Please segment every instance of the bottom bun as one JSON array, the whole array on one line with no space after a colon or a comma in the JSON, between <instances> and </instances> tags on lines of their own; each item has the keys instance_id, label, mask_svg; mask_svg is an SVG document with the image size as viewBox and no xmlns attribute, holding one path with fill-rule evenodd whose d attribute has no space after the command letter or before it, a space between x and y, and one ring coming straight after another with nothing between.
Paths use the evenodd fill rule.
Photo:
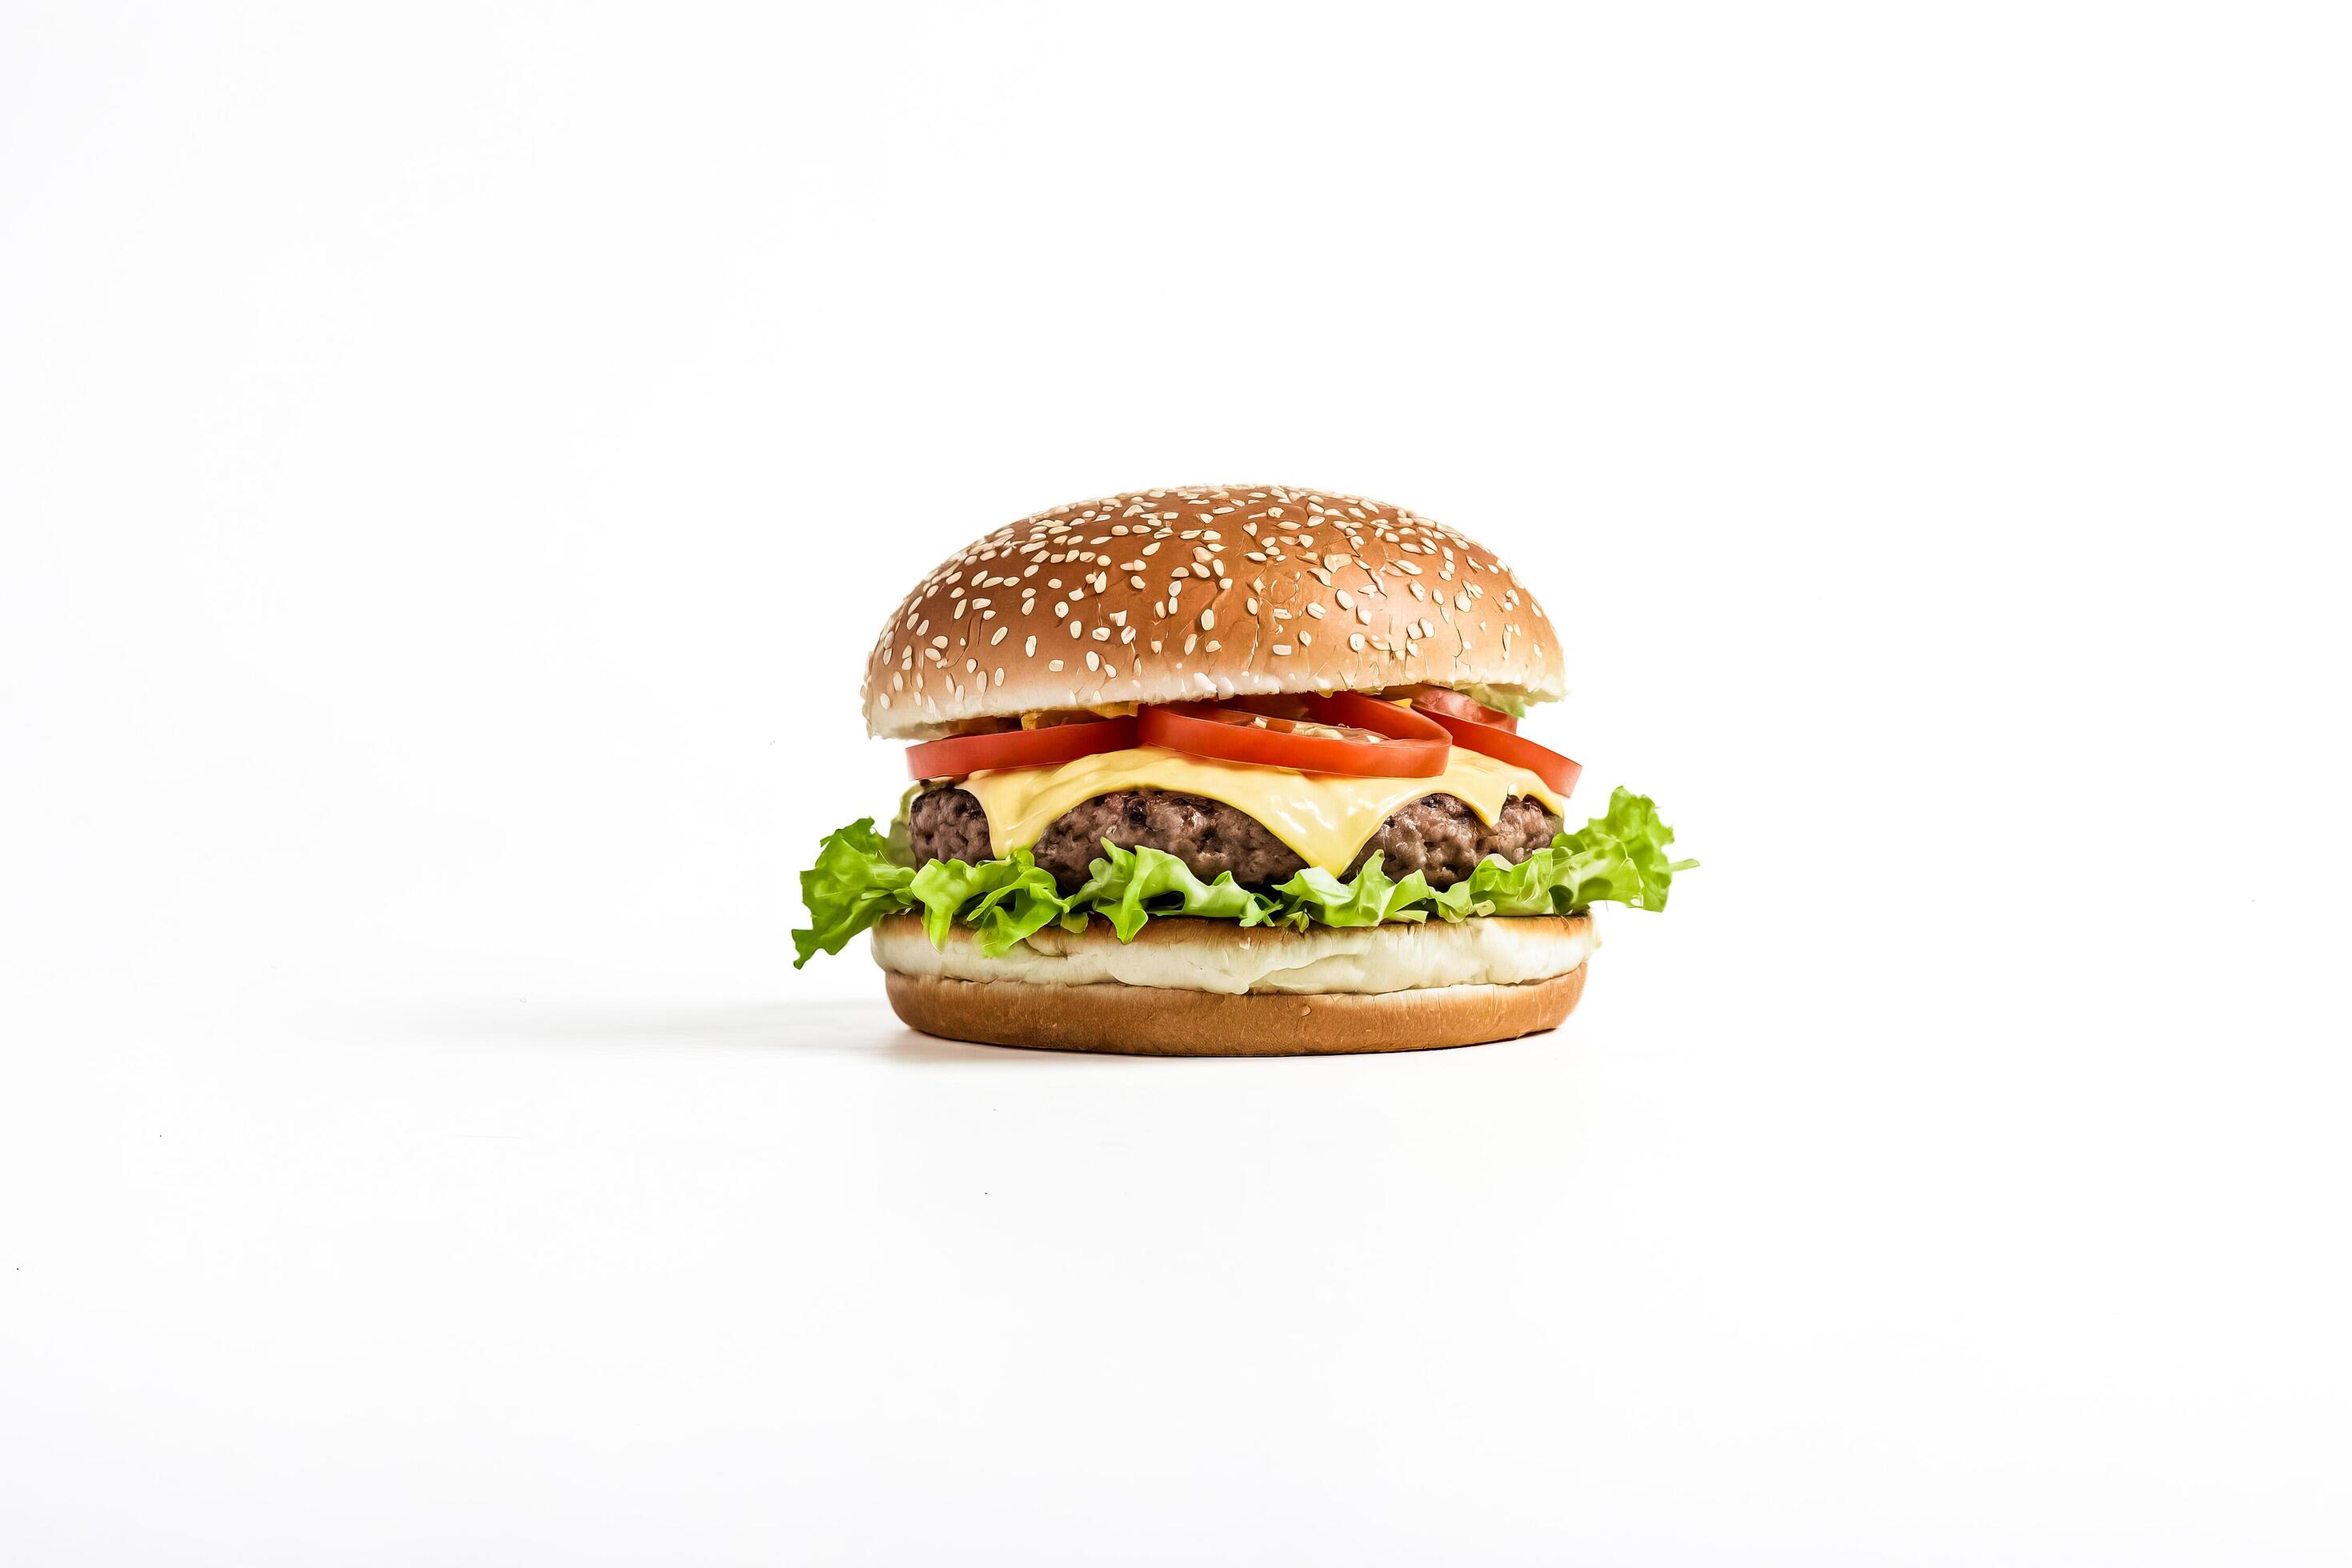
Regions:
<instances>
[{"instance_id":1,"label":"bottom bun","mask_svg":"<svg viewBox=\"0 0 2352 1568\"><path fill-rule=\"evenodd\" d=\"M887 994L897 1015L912 1028L950 1038L1034 1048L1160 1056L1244 1057L1360 1053L1447 1047L1512 1038L1557 1027L1574 1009L1585 984L1584 964L1564 973L1524 984L1450 985L1375 994L1224 993L1118 984L1044 984L1007 980L979 982L886 971Z\"/></svg>"}]
</instances>

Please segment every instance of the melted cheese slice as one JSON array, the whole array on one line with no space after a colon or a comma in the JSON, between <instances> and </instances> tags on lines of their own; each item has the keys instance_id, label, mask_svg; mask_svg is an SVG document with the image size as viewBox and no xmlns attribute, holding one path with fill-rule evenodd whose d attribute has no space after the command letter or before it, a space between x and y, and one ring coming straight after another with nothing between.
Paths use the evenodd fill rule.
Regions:
<instances>
[{"instance_id":1,"label":"melted cheese slice","mask_svg":"<svg viewBox=\"0 0 2352 1568\"><path fill-rule=\"evenodd\" d=\"M1000 857L1033 845L1054 820L1087 800L1121 789L1148 788L1201 795L1233 806L1261 823L1309 864L1341 876L1362 846L1397 809L1431 794L1450 794L1463 800L1480 819L1492 826L1510 795L1529 795L1556 814L1564 814L1565 800L1532 773L1456 745L1443 774L1421 778L1349 777L1202 759L1159 748L1145 747L1097 753L1055 767L981 772L960 784L978 799L989 822L992 853Z\"/></svg>"}]
</instances>

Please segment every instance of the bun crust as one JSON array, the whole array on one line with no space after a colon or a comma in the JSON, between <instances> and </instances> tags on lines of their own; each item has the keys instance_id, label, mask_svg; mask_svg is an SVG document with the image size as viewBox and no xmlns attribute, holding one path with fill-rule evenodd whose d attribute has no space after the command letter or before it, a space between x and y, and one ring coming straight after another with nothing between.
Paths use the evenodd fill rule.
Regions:
<instances>
[{"instance_id":1,"label":"bun crust","mask_svg":"<svg viewBox=\"0 0 2352 1568\"><path fill-rule=\"evenodd\" d=\"M891 616L868 657L861 694L871 735L922 739L959 721L1034 710L1331 689L1374 690L1412 683L1479 684L1549 701L1564 694L1559 645L1545 612L1498 557L1456 531L1401 508L1350 496L1275 486L1227 486L1136 491L1045 510L988 534L930 572Z\"/></svg>"},{"instance_id":2,"label":"bun crust","mask_svg":"<svg viewBox=\"0 0 2352 1568\"><path fill-rule=\"evenodd\" d=\"M1587 964L1551 979L1517 985L1462 985L1372 994L1226 994L1118 984L1068 986L1003 982L982 983L887 972L887 991L894 1011L910 1027L944 1037L1034 1048L1155 1056L1245 1057L1365 1053L1445 1047L1508 1039L1557 1027L1575 1007L1584 986Z\"/></svg>"}]
</instances>

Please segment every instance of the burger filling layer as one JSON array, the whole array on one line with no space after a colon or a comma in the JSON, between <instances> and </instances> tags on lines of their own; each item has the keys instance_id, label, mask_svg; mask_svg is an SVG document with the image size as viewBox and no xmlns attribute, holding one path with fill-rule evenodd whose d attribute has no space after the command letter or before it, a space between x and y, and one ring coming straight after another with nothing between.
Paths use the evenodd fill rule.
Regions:
<instances>
[{"instance_id":1,"label":"burger filling layer","mask_svg":"<svg viewBox=\"0 0 2352 1568\"><path fill-rule=\"evenodd\" d=\"M1047 869L1066 894L1084 884L1105 840L1127 850L1145 845L1175 856L1205 882L1225 872L1247 886L1268 886L1286 880L1309 862L1260 822L1234 805L1197 795L1157 789L1123 789L1087 800L1050 822L1030 847L1036 863ZM1490 823L1453 794L1430 794L1396 809L1358 848L1339 874L1352 876L1374 852L1392 878L1420 870L1433 888L1451 887L1489 856L1517 864L1560 831L1560 820L1531 795L1507 795ZM941 788L918 795L908 810L909 846L915 860L983 860L994 854L988 816L975 794L962 788Z\"/></svg>"},{"instance_id":2,"label":"burger filling layer","mask_svg":"<svg viewBox=\"0 0 2352 1568\"><path fill-rule=\"evenodd\" d=\"M1517 861L1546 841L1529 813L1559 815L1566 802L1532 773L1459 746L1452 748L1442 773L1427 777L1356 777L1215 761L1149 746L1097 752L1061 765L977 772L959 781L957 788L976 803L984 820L986 855L1000 858L1024 847L1044 860L1045 840L1062 827L1076 848L1075 880L1083 880L1088 859L1100 853L1100 826L1119 825L1135 836L1113 839L1126 848L1146 844L1182 857L1204 879L1228 868L1244 884L1277 881L1305 866L1347 875L1378 847L1393 875L1405 873L1397 856L1423 852L1433 884L1466 873L1480 856L1459 857L1450 846L1486 831L1496 853ZM1214 858L1217 853L1255 855L1280 875L1255 876ZM1193 809L1156 810L1153 803L1189 799ZM980 848L966 816L959 845ZM1097 802L1118 800L1106 824ZM961 811L960 807L935 804L933 813ZM1131 819L1139 802L1145 820ZM1434 835L1435 849L1419 848Z\"/></svg>"}]
</instances>

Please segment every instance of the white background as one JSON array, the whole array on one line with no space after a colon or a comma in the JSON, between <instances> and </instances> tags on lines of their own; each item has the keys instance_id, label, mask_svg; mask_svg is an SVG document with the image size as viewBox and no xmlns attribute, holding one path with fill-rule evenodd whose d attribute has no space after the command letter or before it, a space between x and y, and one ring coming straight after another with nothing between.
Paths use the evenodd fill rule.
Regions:
<instances>
[{"instance_id":1,"label":"white background","mask_svg":"<svg viewBox=\"0 0 2352 1568\"><path fill-rule=\"evenodd\" d=\"M2347 36L2327 5L1465 8L131 6L0 4L0 1557L16 1563L2292 1563L2351 1557L2343 879L2348 288ZM857 663L886 610L931 562L1025 511L1113 489L1213 479L1328 486L1409 503L1502 549L1551 607L1576 689L1535 731L1658 800L1704 864L1658 917L1611 911L1586 1005L1559 1035L1425 1057L1177 1064L998 1052L902 1032L859 952L792 973L794 877L822 831L896 800L897 749L861 735Z\"/></svg>"}]
</instances>

